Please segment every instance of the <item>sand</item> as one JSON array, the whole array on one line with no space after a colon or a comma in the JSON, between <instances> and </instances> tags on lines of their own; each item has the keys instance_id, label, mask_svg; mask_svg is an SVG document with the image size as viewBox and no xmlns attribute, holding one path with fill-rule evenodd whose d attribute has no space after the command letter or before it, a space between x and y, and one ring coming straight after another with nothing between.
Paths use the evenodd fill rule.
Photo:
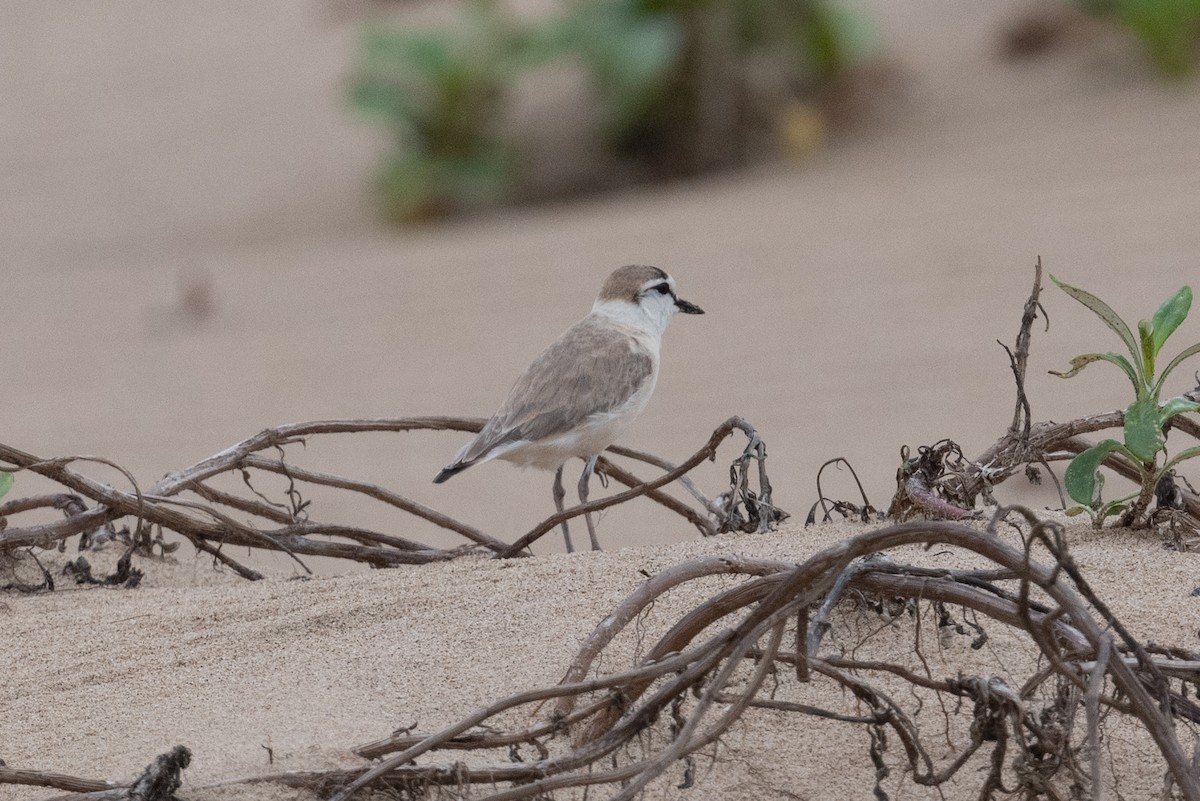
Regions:
<instances>
[{"instance_id":1,"label":"sand","mask_svg":"<svg viewBox=\"0 0 1200 801\"><path fill-rule=\"evenodd\" d=\"M270 772L363 765L349 749L410 725L430 733L505 695L557 683L582 640L614 606L652 574L690 559L719 554L797 562L864 529L861 525L789 526L769 535L752 534L599 553L562 554L505 562L472 558L441 565L292 581L280 577L253 584L213 572L209 558L185 555L143 564L148 576L139 590L61 590L35 597L4 597L0 620L5 656L3 758L10 767L32 767L97 778L130 779L156 754L183 743L196 755L185 775L189 800L221 798L200 786ZM701 770L703 798L744 798L746 781L809 798L863 797L872 786L864 731L843 725L757 712L724 739L717 768ZM1194 555L1164 551L1154 536L1072 529L1069 534L1077 561L1116 614L1143 640L1195 647ZM925 649L935 679L963 673L1005 677L1015 687L1027 669L1020 640L998 624L990 624L988 645L972 652L969 635L938 640L927 632ZM911 662L912 622L904 619L889 630L879 615L847 605L826 641L831 653L865 639L857 655ZM708 578L665 596L636 629L650 643L685 611L733 580ZM1127 734L1118 729L1114 749L1126 797L1139 797L1162 781L1159 763L1143 744L1131 755ZM854 711L854 704L820 682L805 688L782 676L778 696ZM932 566L967 567L981 562L953 549L904 549L891 554L895 559ZM633 666L635 642L627 636L601 663L605 672ZM47 798L54 792L0 788L0 799ZM901 779L888 785L897 797L924 797L924 791ZM973 797L970 769L946 797ZM269 787L239 792L241 798L273 798ZM655 797L698 797L662 787Z\"/></svg>"},{"instance_id":2,"label":"sand","mask_svg":"<svg viewBox=\"0 0 1200 801\"><path fill-rule=\"evenodd\" d=\"M886 506L900 449L951 436L978 454L1006 428L1014 405L1007 359L994 340L1012 341L1038 254L1055 275L1095 290L1134 320L1196 276L1200 87L1156 84L1131 46L1114 36L1085 37L1028 62L998 59L998 32L1025 4L930 0L901 4L864 1L903 80L884 113L806 161L396 233L374 221L364 185L387 137L346 112L345 84L356 28L324 5L261 1L191 10L137 2L121 13L6 2L0 33L0 281L1 440L39 455L98 454L119 462L146 484L273 424L314 418L489 413L536 350L586 310L603 275L622 262L663 265L707 315L672 324L656 397L626 442L680 460L731 414L751 419L766 439L778 502L800 516L814 499L816 469L834 455L852 460L876 505ZM693 529L635 506L605 516L600 537L614 553L561 556L556 538L539 543L540 558L508 566L476 561L417 570L362 572L324 564L319 579L290 583L291 565L273 561L271 582L219 579L185 548L135 591L92 590L0 598L0 756L9 765L125 779L176 742L196 751L187 787L264 771L268 746L280 767L354 763L345 749L415 722L429 729L504 693L557 680L574 645L642 575L710 548L802 554L849 532L835 529L697 543ZM511 540L549 512L549 477L490 464L435 487L429 481L461 444L450 434L313 442L299 458L386 485ZM1164 553L1155 539L1071 530L1097 589L1148 639L1195 647L1194 556ZM1029 388L1035 419L1064 419L1123 406L1127 387L1102 365L1065 384L1046 375L1079 353L1118 345L1086 311L1047 289L1051 331L1035 331ZM828 764L862 764L862 743L781 736L770 744L794 773L779 782L751 758L760 744L746 733L745 768L713 773L710 795L734 798L747 786L827 798ZM326 519L395 526L378 511L328 498L318 509ZM1011 497L1046 506L1053 494L1010 487ZM0 799L51 797L54 792L2 789ZM700 477L711 492L724 481L721 463ZM1177 333L1180 347L1200 339L1193 319ZM18 493L45 489L33 477L19 476ZM118 482L119 475L93 465L88 474ZM1186 368L1170 391L1187 389Z\"/></svg>"}]
</instances>

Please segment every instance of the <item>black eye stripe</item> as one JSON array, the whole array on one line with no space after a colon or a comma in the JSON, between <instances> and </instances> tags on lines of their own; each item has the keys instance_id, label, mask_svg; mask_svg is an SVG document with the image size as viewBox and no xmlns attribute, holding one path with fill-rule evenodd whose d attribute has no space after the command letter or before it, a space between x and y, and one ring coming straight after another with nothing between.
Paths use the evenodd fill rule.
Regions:
<instances>
[{"instance_id":1,"label":"black eye stripe","mask_svg":"<svg viewBox=\"0 0 1200 801\"><path fill-rule=\"evenodd\" d=\"M671 291L669 284L665 282L656 285L650 288L662 294L669 294Z\"/></svg>"}]
</instances>

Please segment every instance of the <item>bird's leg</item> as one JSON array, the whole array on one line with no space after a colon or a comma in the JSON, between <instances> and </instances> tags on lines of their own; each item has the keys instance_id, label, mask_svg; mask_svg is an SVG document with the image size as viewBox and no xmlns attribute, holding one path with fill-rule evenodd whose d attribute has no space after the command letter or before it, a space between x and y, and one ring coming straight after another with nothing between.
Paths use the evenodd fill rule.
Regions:
<instances>
[{"instance_id":1,"label":"bird's leg","mask_svg":"<svg viewBox=\"0 0 1200 801\"><path fill-rule=\"evenodd\" d=\"M585 466L578 487L578 493L581 504L586 504L588 499L589 481L594 471L599 456L592 456L586 460ZM585 519L593 551L602 550L599 544L590 512L585 512Z\"/></svg>"},{"instance_id":2,"label":"bird's leg","mask_svg":"<svg viewBox=\"0 0 1200 801\"><path fill-rule=\"evenodd\" d=\"M560 465L556 472L553 487L553 493L556 509L558 513L562 513L564 509L565 490L562 481L564 465ZM568 524L565 519L561 524L563 534L565 542L566 551L570 553L574 551L569 532Z\"/></svg>"}]
</instances>

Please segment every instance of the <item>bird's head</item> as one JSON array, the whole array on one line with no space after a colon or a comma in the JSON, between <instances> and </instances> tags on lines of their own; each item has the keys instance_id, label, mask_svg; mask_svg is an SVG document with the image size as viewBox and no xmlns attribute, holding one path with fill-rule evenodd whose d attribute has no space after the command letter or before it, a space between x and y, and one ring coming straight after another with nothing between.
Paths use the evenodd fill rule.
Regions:
<instances>
[{"instance_id":1,"label":"bird's head","mask_svg":"<svg viewBox=\"0 0 1200 801\"><path fill-rule=\"evenodd\" d=\"M675 279L662 270L653 266L630 265L617 269L607 278L593 307L593 312L603 314L624 323L651 331L660 336L673 316L678 313L693 314L704 314L699 306L677 297Z\"/></svg>"}]
</instances>

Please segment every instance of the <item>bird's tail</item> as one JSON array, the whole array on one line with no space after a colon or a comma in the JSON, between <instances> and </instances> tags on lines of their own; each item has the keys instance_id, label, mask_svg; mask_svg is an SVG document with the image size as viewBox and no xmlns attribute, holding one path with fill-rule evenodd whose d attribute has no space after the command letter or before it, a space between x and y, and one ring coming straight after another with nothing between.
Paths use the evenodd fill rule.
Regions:
<instances>
[{"instance_id":1,"label":"bird's tail","mask_svg":"<svg viewBox=\"0 0 1200 801\"><path fill-rule=\"evenodd\" d=\"M459 473L471 466L474 462L455 462L440 471L433 480L433 483L438 484L445 482L446 480Z\"/></svg>"}]
</instances>

